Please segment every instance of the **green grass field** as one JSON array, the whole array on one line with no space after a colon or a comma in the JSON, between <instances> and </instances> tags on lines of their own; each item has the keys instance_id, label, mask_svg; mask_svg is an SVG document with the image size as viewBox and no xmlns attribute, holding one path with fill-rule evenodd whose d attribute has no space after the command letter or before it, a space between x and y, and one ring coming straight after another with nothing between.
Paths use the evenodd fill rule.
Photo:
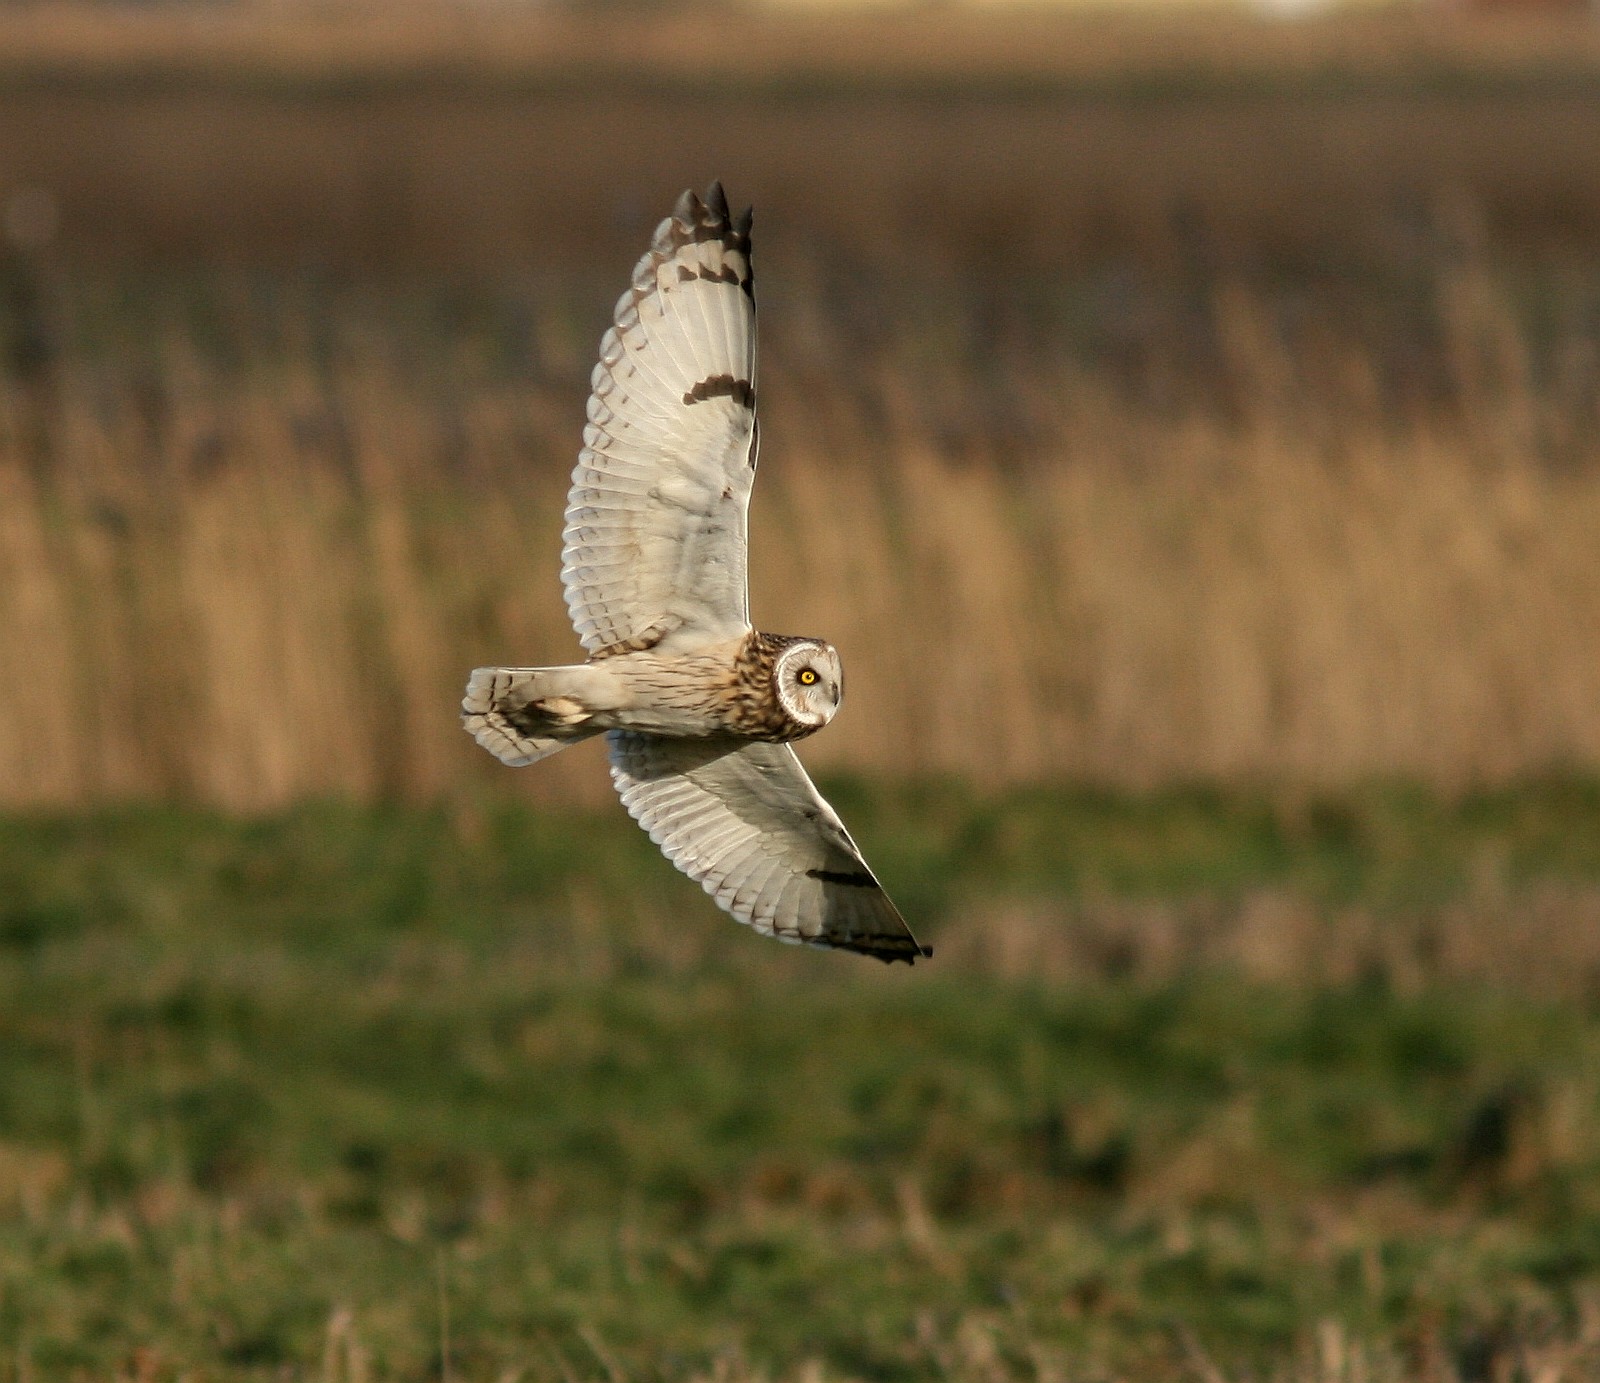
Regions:
<instances>
[{"instance_id":1,"label":"green grass field","mask_svg":"<svg viewBox=\"0 0 1600 1383\"><path fill-rule=\"evenodd\" d=\"M727 922L616 809L578 819L495 798L441 811L312 807L253 823L161 808L0 823L0 1378L643 1379L1580 1379L1600 1365L1600 785L1559 779L1453 803L1391 786L1318 802L1198 791L1138 799L1043 791L986 801L938 784L890 792L830 783L857 834L939 956L915 971L766 943Z\"/></svg>"}]
</instances>

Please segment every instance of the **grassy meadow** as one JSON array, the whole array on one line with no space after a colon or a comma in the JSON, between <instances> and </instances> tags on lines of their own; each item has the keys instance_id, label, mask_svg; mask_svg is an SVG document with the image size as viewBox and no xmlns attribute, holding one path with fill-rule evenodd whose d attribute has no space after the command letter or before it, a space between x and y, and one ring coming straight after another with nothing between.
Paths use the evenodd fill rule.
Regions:
<instances>
[{"instance_id":1,"label":"grassy meadow","mask_svg":"<svg viewBox=\"0 0 1600 1383\"><path fill-rule=\"evenodd\" d=\"M101 10L42 4L0 14L0 1379L546 1380L1569 1383L1600 1371L1600 30L1556 21L1383 16L1304 23L952 18L940 42L909 20L397 9L383 26L359 7ZM762 627L833 638L851 672L847 709L802 751L936 960L911 970L772 945L735 928L625 818L592 744L515 775L467 742L454 715L467 668L574 655L557 583L560 518L595 346L629 267L679 188L718 177L755 208L764 455L753 511L752 605Z\"/></svg>"},{"instance_id":2,"label":"grassy meadow","mask_svg":"<svg viewBox=\"0 0 1600 1383\"><path fill-rule=\"evenodd\" d=\"M1561 780L1448 804L1412 791L1371 791L1297 812L1247 794L1172 792L1129 799L1055 790L982 800L947 784L886 792L847 779L827 785L940 955L915 971L776 946L734 928L617 812L562 814L483 798L431 810L309 807L246 821L169 808L12 820L0 827L0 1121L0 1319L7 1377L958 1379L1586 1379L1600 1363L1600 1009L1600 790Z\"/></svg>"}]
</instances>

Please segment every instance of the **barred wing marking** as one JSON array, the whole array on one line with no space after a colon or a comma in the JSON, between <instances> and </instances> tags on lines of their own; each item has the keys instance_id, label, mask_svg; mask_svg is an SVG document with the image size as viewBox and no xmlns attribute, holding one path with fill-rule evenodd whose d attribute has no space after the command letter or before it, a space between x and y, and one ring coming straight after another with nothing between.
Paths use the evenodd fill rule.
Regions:
<instances>
[{"instance_id":1,"label":"barred wing marking","mask_svg":"<svg viewBox=\"0 0 1600 1383\"><path fill-rule=\"evenodd\" d=\"M732 220L720 184L713 184L704 202L687 191L658 229L617 308L593 374L584 440L566 511L562 575L569 612L584 647L593 655L734 636L748 628L746 514L755 465L755 316L750 260L750 212Z\"/></svg>"},{"instance_id":2,"label":"barred wing marking","mask_svg":"<svg viewBox=\"0 0 1600 1383\"><path fill-rule=\"evenodd\" d=\"M691 740L613 730L608 735L614 781L627 809L678 868L699 882L724 910L755 929L784 941L853 950L889 961L931 956L931 948L921 947L870 871L839 818L818 793L789 745L721 738Z\"/></svg>"}]
</instances>

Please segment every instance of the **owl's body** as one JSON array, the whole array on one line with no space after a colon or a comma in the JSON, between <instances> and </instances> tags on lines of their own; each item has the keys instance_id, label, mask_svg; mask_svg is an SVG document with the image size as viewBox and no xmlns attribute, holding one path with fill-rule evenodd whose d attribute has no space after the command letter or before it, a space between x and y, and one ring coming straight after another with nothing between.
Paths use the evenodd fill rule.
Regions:
<instances>
[{"instance_id":1,"label":"owl's body","mask_svg":"<svg viewBox=\"0 0 1600 1383\"><path fill-rule=\"evenodd\" d=\"M858 950L890 961L928 955L889 901L831 808L817 793L788 744L826 726L840 706L843 677L838 653L823 640L761 634L749 621L746 589L747 507L756 464L754 295L749 256L750 213L734 220L718 184L703 202L688 192L658 229L603 340L566 517L563 579L574 626L589 656L584 664L549 668L484 668L473 671L462 706L464 724L480 743L508 764L526 765L594 734L607 734L614 779L626 807L679 868L697 880L736 918L783 940Z\"/></svg>"},{"instance_id":2,"label":"owl's body","mask_svg":"<svg viewBox=\"0 0 1600 1383\"><path fill-rule=\"evenodd\" d=\"M836 705L841 691L837 654L822 641L754 632L673 655L653 650L629 651L572 666L538 669L491 668L474 671L463 706L476 736L496 736L493 752L507 762L528 763L591 735L617 729L692 739L723 735L779 743L800 739L820 729L828 717L824 705L808 714L800 705L791 710L778 693L780 658L803 662L792 671L813 673L820 696Z\"/></svg>"}]
</instances>

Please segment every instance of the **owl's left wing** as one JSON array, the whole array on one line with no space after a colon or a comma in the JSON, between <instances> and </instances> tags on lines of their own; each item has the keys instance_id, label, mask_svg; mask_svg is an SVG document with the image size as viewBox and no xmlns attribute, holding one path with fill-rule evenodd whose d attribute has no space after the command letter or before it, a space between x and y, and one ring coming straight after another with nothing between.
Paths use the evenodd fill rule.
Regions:
<instances>
[{"instance_id":1,"label":"owl's left wing","mask_svg":"<svg viewBox=\"0 0 1600 1383\"><path fill-rule=\"evenodd\" d=\"M933 955L931 948L920 945L867 866L842 823L815 788L789 746L729 738L679 739L625 731L608 733L613 777L624 805L675 865L700 884L731 916L779 940L852 950L890 961Z\"/></svg>"}]
</instances>

